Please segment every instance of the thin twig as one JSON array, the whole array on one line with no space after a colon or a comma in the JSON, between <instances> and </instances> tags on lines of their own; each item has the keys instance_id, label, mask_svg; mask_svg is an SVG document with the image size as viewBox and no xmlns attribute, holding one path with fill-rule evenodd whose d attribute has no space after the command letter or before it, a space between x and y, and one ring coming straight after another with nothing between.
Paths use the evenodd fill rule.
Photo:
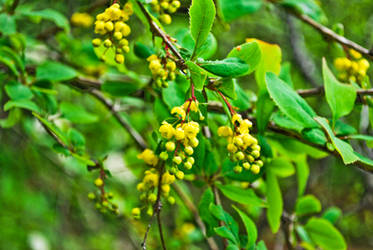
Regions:
<instances>
[{"instance_id":1,"label":"thin twig","mask_svg":"<svg viewBox=\"0 0 373 250\"><path fill-rule=\"evenodd\" d=\"M311 26L327 37L341 44L342 45L355 50L356 51L371 59L372 61L373 57L373 51L366 48L350 40L343 36L339 35L330 29L322 25L306 15L302 14L297 14L290 10L291 9L285 9L287 10L299 19L303 21L305 23Z\"/></svg>"}]
</instances>

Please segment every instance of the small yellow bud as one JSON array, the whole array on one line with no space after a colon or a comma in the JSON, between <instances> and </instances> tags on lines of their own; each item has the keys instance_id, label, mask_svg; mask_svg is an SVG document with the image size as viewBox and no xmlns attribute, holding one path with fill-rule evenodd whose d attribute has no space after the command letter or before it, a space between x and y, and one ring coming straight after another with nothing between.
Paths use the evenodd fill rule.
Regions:
<instances>
[{"instance_id":1,"label":"small yellow bud","mask_svg":"<svg viewBox=\"0 0 373 250\"><path fill-rule=\"evenodd\" d=\"M107 47L111 47L112 45L112 41L110 39L106 39L104 42L104 46Z\"/></svg>"},{"instance_id":2,"label":"small yellow bud","mask_svg":"<svg viewBox=\"0 0 373 250\"><path fill-rule=\"evenodd\" d=\"M177 140L181 140L185 138L184 130L180 127L176 129L175 130L175 139Z\"/></svg>"},{"instance_id":3,"label":"small yellow bud","mask_svg":"<svg viewBox=\"0 0 373 250\"><path fill-rule=\"evenodd\" d=\"M254 164L252 165L250 171L251 169L252 173L257 174L260 172L260 167L258 165Z\"/></svg>"},{"instance_id":4,"label":"small yellow bud","mask_svg":"<svg viewBox=\"0 0 373 250\"><path fill-rule=\"evenodd\" d=\"M175 198L171 196L167 198L169 199L168 200L169 204L173 205L175 202Z\"/></svg>"},{"instance_id":5,"label":"small yellow bud","mask_svg":"<svg viewBox=\"0 0 373 250\"><path fill-rule=\"evenodd\" d=\"M172 21L172 19L170 15L166 14L161 14L163 15L159 15L161 16L159 17L161 21L162 22L167 25L171 23Z\"/></svg>"},{"instance_id":6,"label":"small yellow bud","mask_svg":"<svg viewBox=\"0 0 373 250\"><path fill-rule=\"evenodd\" d=\"M164 161L166 161L168 158L168 153L165 151L164 151L160 153L160 158Z\"/></svg>"},{"instance_id":7,"label":"small yellow bud","mask_svg":"<svg viewBox=\"0 0 373 250\"><path fill-rule=\"evenodd\" d=\"M124 38L120 40L119 43L119 47L129 46L128 45L128 40Z\"/></svg>"},{"instance_id":8,"label":"small yellow bud","mask_svg":"<svg viewBox=\"0 0 373 250\"><path fill-rule=\"evenodd\" d=\"M176 147L174 142L170 141L165 144L166 150L170 152L175 150Z\"/></svg>"},{"instance_id":9,"label":"small yellow bud","mask_svg":"<svg viewBox=\"0 0 373 250\"><path fill-rule=\"evenodd\" d=\"M356 59L360 59L362 56L359 52L355 51L357 50L350 49L349 52L352 57Z\"/></svg>"},{"instance_id":10,"label":"small yellow bud","mask_svg":"<svg viewBox=\"0 0 373 250\"><path fill-rule=\"evenodd\" d=\"M90 192L89 194L88 192L88 199L93 200L97 197L96 196L94 193Z\"/></svg>"},{"instance_id":11,"label":"small yellow bud","mask_svg":"<svg viewBox=\"0 0 373 250\"><path fill-rule=\"evenodd\" d=\"M173 162L177 164L177 165L181 164L182 160L183 159L179 156L175 156L173 159Z\"/></svg>"},{"instance_id":12,"label":"small yellow bud","mask_svg":"<svg viewBox=\"0 0 373 250\"><path fill-rule=\"evenodd\" d=\"M192 167L192 163L188 161L184 163L184 167L188 170L190 170Z\"/></svg>"},{"instance_id":13,"label":"small yellow bud","mask_svg":"<svg viewBox=\"0 0 373 250\"><path fill-rule=\"evenodd\" d=\"M259 158L260 154L261 153L257 150L255 150L251 152L251 155L255 158Z\"/></svg>"},{"instance_id":14,"label":"small yellow bud","mask_svg":"<svg viewBox=\"0 0 373 250\"><path fill-rule=\"evenodd\" d=\"M243 160L245 157L244 153L241 151L240 151L235 154L235 155L238 160Z\"/></svg>"},{"instance_id":15,"label":"small yellow bud","mask_svg":"<svg viewBox=\"0 0 373 250\"><path fill-rule=\"evenodd\" d=\"M105 25L105 29L110 32L113 31L114 27L114 26L113 22L109 21L110 22L106 22Z\"/></svg>"},{"instance_id":16,"label":"small yellow bud","mask_svg":"<svg viewBox=\"0 0 373 250\"><path fill-rule=\"evenodd\" d=\"M176 173L176 177L181 180L184 179L184 172L180 171L177 171Z\"/></svg>"},{"instance_id":17,"label":"small yellow bud","mask_svg":"<svg viewBox=\"0 0 373 250\"><path fill-rule=\"evenodd\" d=\"M145 191L145 187L144 183L140 182L142 183L138 183L136 189L137 187L137 190L141 192Z\"/></svg>"},{"instance_id":18,"label":"small yellow bud","mask_svg":"<svg viewBox=\"0 0 373 250\"><path fill-rule=\"evenodd\" d=\"M162 185L161 188L163 193L169 193L170 191L170 185L166 184L164 185Z\"/></svg>"},{"instance_id":19,"label":"small yellow bud","mask_svg":"<svg viewBox=\"0 0 373 250\"><path fill-rule=\"evenodd\" d=\"M234 167L233 171L236 173L241 173L242 171L242 167L238 165Z\"/></svg>"},{"instance_id":20,"label":"small yellow bud","mask_svg":"<svg viewBox=\"0 0 373 250\"><path fill-rule=\"evenodd\" d=\"M132 216L137 217L139 217L141 212L140 208L133 208L131 212L132 214Z\"/></svg>"},{"instance_id":21,"label":"small yellow bud","mask_svg":"<svg viewBox=\"0 0 373 250\"><path fill-rule=\"evenodd\" d=\"M153 193L152 193L148 195L148 201L153 204L153 202L154 204L157 199L157 195Z\"/></svg>"},{"instance_id":22,"label":"small yellow bud","mask_svg":"<svg viewBox=\"0 0 373 250\"><path fill-rule=\"evenodd\" d=\"M218 135L221 136L225 137L232 136L233 134L233 132L231 128L227 126L222 126L218 128Z\"/></svg>"},{"instance_id":23,"label":"small yellow bud","mask_svg":"<svg viewBox=\"0 0 373 250\"><path fill-rule=\"evenodd\" d=\"M243 166L246 170L250 169L251 165L249 164L251 163L245 162L244 161Z\"/></svg>"},{"instance_id":24,"label":"small yellow bud","mask_svg":"<svg viewBox=\"0 0 373 250\"><path fill-rule=\"evenodd\" d=\"M160 5L162 9L167 10L169 6L169 3L165 1L163 1Z\"/></svg>"},{"instance_id":25,"label":"small yellow bud","mask_svg":"<svg viewBox=\"0 0 373 250\"><path fill-rule=\"evenodd\" d=\"M189 162L193 165L195 163L195 159L192 157L188 157L187 160L187 162Z\"/></svg>"},{"instance_id":26,"label":"small yellow bud","mask_svg":"<svg viewBox=\"0 0 373 250\"><path fill-rule=\"evenodd\" d=\"M198 146L199 142L199 140L195 137L191 139L190 140L190 145L194 148L196 148Z\"/></svg>"},{"instance_id":27,"label":"small yellow bud","mask_svg":"<svg viewBox=\"0 0 373 250\"><path fill-rule=\"evenodd\" d=\"M102 39L96 38L92 40L92 43L94 47L99 47L100 46L102 41L100 40Z\"/></svg>"},{"instance_id":28,"label":"small yellow bud","mask_svg":"<svg viewBox=\"0 0 373 250\"><path fill-rule=\"evenodd\" d=\"M237 148L234 144L230 143L227 145L227 148L228 152L233 153L235 153L237 150Z\"/></svg>"},{"instance_id":29,"label":"small yellow bud","mask_svg":"<svg viewBox=\"0 0 373 250\"><path fill-rule=\"evenodd\" d=\"M184 150L185 152L186 153L189 155L192 155L194 151L192 147L191 146L187 146L187 148L186 146Z\"/></svg>"},{"instance_id":30,"label":"small yellow bud","mask_svg":"<svg viewBox=\"0 0 373 250\"><path fill-rule=\"evenodd\" d=\"M101 178L97 178L94 182L94 184L98 187L104 186L103 185L104 183L102 179Z\"/></svg>"},{"instance_id":31,"label":"small yellow bud","mask_svg":"<svg viewBox=\"0 0 373 250\"><path fill-rule=\"evenodd\" d=\"M115 33L114 31L113 37L117 40L121 40L123 36L121 32L116 31Z\"/></svg>"},{"instance_id":32,"label":"small yellow bud","mask_svg":"<svg viewBox=\"0 0 373 250\"><path fill-rule=\"evenodd\" d=\"M119 64L123 64L124 62L124 56L121 54L116 54L115 57L115 61Z\"/></svg>"}]
</instances>

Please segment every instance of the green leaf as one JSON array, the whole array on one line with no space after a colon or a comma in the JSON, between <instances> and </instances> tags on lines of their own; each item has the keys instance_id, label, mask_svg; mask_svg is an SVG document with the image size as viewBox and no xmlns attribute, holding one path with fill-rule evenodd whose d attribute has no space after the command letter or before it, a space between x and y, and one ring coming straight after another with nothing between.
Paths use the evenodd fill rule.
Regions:
<instances>
[{"instance_id":1,"label":"green leaf","mask_svg":"<svg viewBox=\"0 0 373 250\"><path fill-rule=\"evenodd\" d=\"M344 239L340 232L327 220L320 218L311 218L305 226L306 231L307 231L311 238L317 245L326 250L342 250L347 249L347 247Z\"/></svg>"},{"instance_id":2,"label":"green leaf","mask_svg":"<svg viewBox=\"0 0 373 250\"><path fill-rule=\"evenodd\" d=\"M238 226L237 222L233 219L231 215L225 211L224 211L222 207L213 203L211 203L209 207L209 209L210 213L216 217L218 219L224 222L226 226L233 234L236 239L238 239Z\"/></svg>"},{"instance_id":3,"label":"green leaf","mask_svg":"<svg viewBox=\"0 0 373 250\"><path fill-rule=\"evenodd\" d=\"M253 97L250 95L243 89L240 86L237 82L238 81L234 81L234 86L233 86L237 96L238 97L234 100L232 100L232 105L237 108L238 108L238 111L243 111L247 110L252 106L251 102L250 102Z\"/></svg>"},{"instance_id":4,"label":"green leaf","mask_svg":"<svg viewBox=\"0 0 373 250\"><path fill-rule=\"evenodd\" d=\"M193 0L189 11L190 19L190 28L191 34L195 42L195 46L193 51L192 58L197 55L196 53L200 47L204 44L212 27L215 17L216 12L215 7L213 0Z\"/></svg>"},{"instance_id":5,"label":"green leaf","mask_svg":"<svg viewBox=\"0 0 373 250\"><path fill-rule=\"evenodd\" d=\"M139 42L135 42L134 47L134 51L135 55L139 57L139 58L146 59L153 54L155 54L155 51L150 47L143 44Z\"/></svg>"},{"instance_id":6,"label":"green leaf","mask_svg":"<svg viewBox=\"0 0 373 250\"><path fill-rule=\"evenodd\" d=\"M271 169L272 172L276 174L276 176L284 178L286 177L293 176L291 175L295 174L295 169L291 162L287 159L283 158L276 157L278 158L274 158L270 163L269 162L266 166Z\"/></svg>"},{"instance_id":7,"label":"green leaf","mask_svg":"<svg viewBox=\"0 0 373 250\"><path fill-rule=\"evenodd\" d=\"M226 96L227 96L232 99L237 99L237 95L235 89L236 82L235 79L229 78L225 78L222 80L222 84L217 88Z\"/></svg>"},{"instance_id":8,"label":"green leaf","mask_svg":"<svg viewBox=\"0 0 373 250\"><path fill-rule=\"evenodd\" d=\"M276 44L272 44L256 39L247 39L246 42L254 42L254 41L258 43L261 50L261 59L259 64L257 67L255 74L255 78L260 90L266 89L266 81L265 76L266 72L272 72L276 74L277 75L280 73L281 69L281 65L282 55L281 48Z\"/></svg>"},{"instance_id":9,"label":"green leaf","mask_svg":"<svg viewBox=\"0 0 373 250\"><path fill-rule=\"evenodd\" d=\"M295 210L297 216L301 216L310 214L315 213L317 213L321 211L321 204L320 202L315 196L311 195L308 195L298 198L296 203Z\"/></svg>"},{"instance_id":10,"label":"green leaf","mask_svg":"<svg viewBox=\"0 0 373 250\"><path fill-rule=\"evenodd\" d=\"M14 126L20 120L21 116L21 112L20 110L16 108L9 111L7 118L3 119L0 119L0 127L6 129L6 128L10 128Z\"/></svg>"},{"instance_id":11,"label":"green leaf","mask_svg":"<svg viewBox=\"0 0 373 250\"><path fill-rule=\"evenodd\" d=\"M17 108L21 108L36 112L40 112L40 108L33 102L30 100L24 99L20 99L22 100L11 100L5 103L4 107L4 111L7 111L11 109L16 107Z\"/></svg>"},{"instance_id":12,"label":"green leaf","mask_svg":"<svg viewBox=\"0 0 373 250\"><path fill-rule=\"evenodd\" d=\"M355 162L360 159L359 158L355 153L351 145L344 141L336 137L333 132L328 123L327 119L320 117L316 117L315 120L324 128L332 142L335 148L341 156L344 163L346 164L350 164Z\"/></svg>"},{"instance_id":13,"label":"green leaf","mask_svg":"<svg viewBox=\"0 0 373 250\"><path fill-rule=\"evenodd\" d=\"M286 83L292 88L294 87L291 76L291 64L288 62L286 62L282 65L281 70L279 76L279 78L283 80Z\"/></svg>"},{"instance_id":14,"label":"green leaf","mask_svg":"<svg viewBox=\"0 0 373 250\"><path fill-rule=\"evenodd\" d=\"M323 76L324 80L325 92L326 99L332 111L333 115L333 128L337 119L348 114L353 110L357 94L356 93L356 89L351 85L344 84L339 82L335 77L328 67L325 58L323 58Z\"/></svg>"},{"instance_id":15,"label":"green leaf","mask_svg":"<svg viewBox=\"0 0 373 250\"><path fill-rule=\"evenodd\" d=\"M75 105L75 104L64 102L63 101L60 105L60 110L63 116L67 119L74 123L78 124L82 124L93 123L98 121L98 116L97 116L86 111L83 107Z\"/></svg>"},{"instance_id":16,"label":"green leaf","mask_svg":"<svg viewBox=\"0 0 373 250\"><path fill-rule=\"evenodd\" d=\"M309 175L309 167L307 161L307 157L305 153L299 160L295 161L296 169L297 173L298 189L298 196L302 196L304 193Z\"/></svg>"},{"instance_id":17,"label":"green leaf","mask_svg":"<svg viewBox=\"0 0 373 250\"><path fill-rule=\"evenodd\" d=\"M16 81L9 81L5 86L5 90L8 96L13 100L30 99L33 97L32 91L29 88L22 84Z\"/></svg>"},{"instance_id":18,"label":"green leaf","mask_svg":"<svg viewBox=\"0 0 373 250\"><path fill-rule=\"evenodd\" d=\"M237 241L235 237L231 231L225 226L222 226L214 228L214 231L220 236L227 239L232 242L237 244Z\"/></svg>"},{"instance_id":19,"label":"green leaf","mask_svg":"<svg viewBox=\"0 0 373 250\"><path fill-rule=\"evenodd\" d=\"M216 53L217 49L217 42L215 36L210 32L208 35L206 40L202 46L198 49L197 50L196 54L199 58L208 59L214 55ZM182 48L186 50L190 57L195 46L195 42L188 28L182 28L176 33L175 37L180 45L182 46Z\"/></svg>"},{"instance_id":20,"label":"green leaf","mask_svg":"<svg viewBox=\"0 0 373 250\"><path fill-rule=\"evenodd\" d=\"M62 131L52 123L49 121L45 119L39 115L33 112L32 115L38 119L39 121L40 122L44 124L47 128L48 129L58 138L66 145L68 145L68 141Z\"/></svg>"},{"instance_id":21,"label":"green leaf","mask_svg":"<svg viewBox=\"0 0 373 250\"><path fill-rule=\"evenodd\" d=\"M0 31L2 34L3 35L10 35L16 33L16 29L17 27L16 22L14 16L10 15L9 15L6 13L1 13L0 16Z\"/></svg>"},{"instance_id":22,"label":"green leaf","mask_svg":"<svg viewBox=\"0 0 373 250\"><path fill-rule=\"evenodd\" d=\"M259 64L261 60L261 50L258 43L254 41L255 42L251 42L240 45L236 47L231 50L227 57L235 57L240 59L246 62L249 66L249 70L245 73L242 75L246 75L249 74L255 70Z\"/></svg>"},{"instance_id":23,"label":"green leaf","mask_svg":"<svg viewBox=\"0 0 373 250\"><path fill-rule=\"evenodd\" d=\"M190 71L191 77L192 80L194 85L197 90L202 90L206 79L207 77L207 72L202 68L198 66L198 65L191 61L187 61L185 64L187 65Z\"/></svg>"},{"instance_id":24,"label":"green leaf","mask_svg":"<svg viewBox=\"0 0 373 250\"><path fill-rule=\"evenodd\" d=\"M58 62L57 62L48 61L37 67L36 72L36 79L39 80L47 80L56 82L57 81L64 81L72 79L76 77L77 76L77 72L72 68Z\"/></svg>"},{"instance_id":25,"label":"green leaf","mask_svg":"<svg viewBox=\"0 0 373 250\"><path fill-rule=\"evenodd\" d=\"M366 142L369 147L373 147L373 136L365 135L357 134L355 135L351 135L347 137L350 139L361 140L366 141Z\"/></svg>"},{"instance_id":26,"label":"green leaf","mask_svg":"<svg viewBox=\"0 0 373 250\"><path fill-rule=\"evenodd\" d=\"M211 236L212 235L214 230L213 229L218 226L218 222L212 214L210 213L209 208L210 204L214 202L214 195L211 189L209 188L205 190L205 191L202 195L198 206L198 210L202 220L206 225L206 231L207 236Z\"/></svg>"},{"instance_id":27,"label":"green leaf","mask_svg":"<svg viewBox=\"0 0 373 250\"><path fill-rule=\"evenodd\" d=\"M210 61L204 61L200 63L200 66L206 70L216 75L224 77L236 77L244 75L249 69L249 65L244 61L239 58L235 57L230 57L222 60Z\"/></svg>"},{"instance_id":28,"label":"green leaf","mask_svg":"<svg viewBox=\"0 0 373 250\"><path fill-rule=\"evenodd\" d=\"M340 209L337 207L330 207L323 213L322 217L327 220L333 224L335 224L340 217L341 217L342 213L341 209Z\"/></svg>"},{"instance_id":29,"label":"green leaf","mask_svg":"<svg viewBox=\"0 0 373 250\"><path fill-rule=\"evenodd\" d=\"M258 100L256 104L257 106L257 116L256 114L257 120L258 131L261 135L262 134L264 133L267 127L270 118L275 106L274 102L271 99L268 92L265 90L261 90L258 96Z\"/></svg>"},{"instance_id":30,"label":"green leaf","mask_svg":"<svg viewBox=\"0 0 373 250\"><path fill-rule=\"evenodd\" d=\"M280 1L280 4L286 7L290 8L294 10L298 13L307 15L316 20L317 21L321 21L324 16L324 15L320 7L316 2L315 0L284 0Z\"/></svg>"},{"instance_id":31,"label":"green leaf","mask_svg":"<svg viewBox=\"0 0 373 250\"><path fill-rule=\"evenodd\" d=\"M251 189L242 189L242 188L231 185L226 184L228 185L217 184L217 186L222 193L228 198L236 202L243 204L251 205L260 207L264 207L265 206L265 202L256 195L255 192Z\"/></svg>"},{"instance_id":32,"label":"green leaf","mask_svg":"<svg viewBox=\"0 0 373 250\"><path fill-rule=\"evenodd\" d=\"M264 241L262 240L259 242L258 243L256 247L256 250L267 250L267 248Z\"/></svg>"},{"instance_id":33,"label":"green leaf","mask_svg":"<svg viewBox=\"0 0 373 250\"><path fill-rule=\"evenodd\" d=\"M77 148L80 149L84 149L85 143L85 139L83 135L77 130L76 129L70 128L68 134L69 139L72 145Z\"/></svg>"},{"instance_id":34,"label":"green leaf","mask_svg":"<svg viewBox=\"0 0 373 250\"><path fill-rule=\"evenodd\" d=\"M175 83L177 82L171 81L173 82L169 82L169 86L167 88L163 88L162 90L162 94L163 100L167 106L171 109L176 106L178 106L182 105L185 101L186 97L186 93L179 84Z\"/></svg>"},{"instance_id":35,"label":"green leaf","mask_svg":"<svg viewBox=\"0 0 373 250\"><path fill-rule=\"evenodd\" d=\"M302 126L306 128L312 128L319 127L313 118L316 114L303 98L298 95L289 85L285 83L280 79L273 73L266 73L267 88L270 95L276 104L284 114L295 122Z\"/></svg>"},{"instance_id":36,"label":"green leaf","mask_svg":"<svg viewBox=\"0 0 373 250\"><path fill-rule=\"evenodd\" d=\"M36 17L51 21L55 23L58 27L62 28L67 32L69 32L70 28L68 19L62 14L61 13L57 11L52 9L47 8L42 10L37 11L33 11L26 9L27 10L21 12L21 14L22 14L29 17Z\"/></svg>"},{"instance_id":37,"label":"green leaf","mask_svg":"<svg viewBox=\"0 0 373 250\"><path fill-rule=\"evenodd\" d=\"M220 7L223 17L224 20L228 22L232 21L242 16L253 13L259 10L263 3L263 1L261 0L220 0L219 3Z\"/></svg>"},{"instance_id":38,"label":"green leaf","mask_svg":"<svg viewBox=\"0 0 373 250\"><path fill-rule=\"evenodd\" d=\"M24 63L19 54L17 53L12 49L8 47L4 46L0 47L0 58L10 60L22 74L23 76L25 73L25 68Z\"/></svg>"},{"instance_id":39,"label":"green leaf","mask_svg":"<svg viewBox=\"0 0 373 250\"><path fill-rule=\"evenodd\" d=\"M110 95L118 97L123 96L127 96L133 93L140 88L139 87L139 86L129 82L114 82L110 81L108 82L103 82L105 83L101 85L101 90L102 90L110 94Z\"/></svg>"},{"instance_id":40,"label":"green leaf","mask_svg":"<svg viewBox=\"0 0 373 250\"><path fill-rule=\"evenodd\" d=\"M266 193L267 191L267 200L268 204L267 211L267 219L269 223L272 232L275 233L279 230L280 226L281 218L283 210L283 203L282 196L279 184L276 175L271 169L272 168L268 168L266 172L267 176L266 182L267 184Z\"/></svg>"},{"instance_id":41,"label":"green leaf","mask_svg":"<svg viewBox=\"0 0 373 250\"><path fill-rule=\"evenodd\" d=\"M255 223L251 220L249 216L248 216L243 212L233 205L233 208L237 211L241 218L243 222L247 232L248 240L247 249L253 248L257 239L258 235L257 229Z\"/></svg>"}]
</instances>

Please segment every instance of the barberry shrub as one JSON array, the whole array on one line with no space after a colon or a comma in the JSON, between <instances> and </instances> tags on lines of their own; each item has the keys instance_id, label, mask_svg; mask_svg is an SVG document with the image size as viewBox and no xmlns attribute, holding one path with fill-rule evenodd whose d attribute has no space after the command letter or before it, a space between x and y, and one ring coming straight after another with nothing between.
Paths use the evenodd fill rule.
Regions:
<instances>
[{"instance_id":1,"label":"barberry shrub","mask_svg":"<svg viewBox=\"0 0 373 250\"><path fill-rule=\"evenodd\" d=\"M369 74L372 52L343 36L343 26L336 24L330 30L319 2L312 0L293 1L287 0L203 0L181 1L176 0L76 1L69 7L44 1L6 1L1 1L0 28L1 128L0 165L5 176L0 176L0 195L5 213L1 215L0 248L9 249L35 248L36 243L71 249L135 249L321 249L332 250L347 249L347 243L372 248L373 219L370 176L373 172L372 147L373 105ZM323 42L312 33L311 42L323 44L322 57L308 57L305 45L299 49L300 29L294 23L297 18L327 38ZM261 19L265 15L286 17L291 48L278 37L276 25L270 23L265 32L251 25L253 19ZM54 209L58 209L59 220L53 228ZM103 235L98 236L89 231L94 229ZM14 228L19 221L22 232ZM72 227L71 232L65 234L64 229ZM362 177L368 180L364 187Z\"/></svg>"}]
</instances>

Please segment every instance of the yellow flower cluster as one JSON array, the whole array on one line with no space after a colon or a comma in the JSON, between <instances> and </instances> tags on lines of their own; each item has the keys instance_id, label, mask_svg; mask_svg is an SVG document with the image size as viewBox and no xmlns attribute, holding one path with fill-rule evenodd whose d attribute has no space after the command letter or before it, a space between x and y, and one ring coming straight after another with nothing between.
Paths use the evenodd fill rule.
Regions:
<instances>
[{"instance_id":1,"label":"yellow flower cluster","mask_svg":"<svg viewBox=\"0 0 373 250\"><path fill-rule=\"evenodd\" d=\"M140 198L145 204L144 208L147 207L147 213L150 217L153 213L153 206L157 199L156 189L158 188L159 178L159 174L156 168L151 168L150 170L146 170L142 182L138 183L137 190L141 192ZM175 198L169 195L171 189L170 185L176 180L175 175L171 174L167 171L162 175L161 184L161 195L166 198L171 205L175 203ZM141 214L141 208L137 207L132 209L132 214L134 218L139 219Z\"/></svg>"},{"instance_id":2,"label":"yellow flower cluster","mask_svg":"<svg viewBox=\"0 0 373 250\"><path fill-rule=\"evenodd\" d=\"M234 114L232 117L232 123L234 127L234 130L227 126L222 126L218 128L218 135L222 137L226 137L228 142L227 147L230 157L233 162L237 162L237 166L233 170L238 173L242 172L242 167L247 170L251 170L253 174L258 174L260 171L260 167L264 166L263 165L263 161L259 160L261 147L258 144L257 139L250 135L249 130L252 126L252 123L248 119L244 119L238 114Z\"/></svg>"},{"instance_id":3,"label":"yellow flower cluster","mask_svg":"<svg viewBox=\"0 0 373 250\"><path fill-rule=\"evenodd\" d=\"M70 20L71 20L72 25L76 26L83 27L87 28L91 26L93 22L93 19L91 15L87 13L81 13L77 12L72 15Z\"/></svg>"},{"instance_id":4,"label":"yellow flower cluster","mask_svg":"<svg viewBox=\"0 0 373 250\"><path fill-rule=\"evenodd\" d=\"M162 23L166 24L170 24L172 21L172 19L170 15L169 14L175 13L180 6L180 1L176 0L152 0L150 3L153 11L159 14L159 18Z\"/></svg>"},{"instance_id":5,"label":"yellow flower cluster","mask_svg":"<svg viewBox=\"0 0 373 250\"><path fill-rule=\"evenodd\" d=\"M368 61L366 59L362 58L362 55L358 52L354 50L350 49L349 52L351 56L351 60L346 57L340 57L335 59L334 64L335 68L341 73L338 76L339 79L343 81L348 81L352 82L361 83L364 79L366 75L368 69L370 65Z\"/></svg>"},{"instance_id":6,"label":"yellow flower cluster","mask_svg":"<svg viewBox=\"0 0 373 250\"><path fill-rule=\"evenodd\" d=\"M120 214L119 213L118 207L112 200L114 196L113 193L109 192L107 193L103 191L104 181L99 177L94 181L95 187L99 188L100 194L96 194L92 192L91 191L88 195L88 199L95 202L95 207L102 213L107 213L108 211L116 215Z\"/></svg>"},{"instance_id":7,"label":"yellow flower cluster","mask_svg":"<svg viewBox=\"0 0 373 250\"><path fill-rule=\"evenodd\" d=\"M175 71L176 73L176 63L173 61L169 59L165 58L160 58L156 55L153 54L146 59L149 63L149 69L151 70L153 78L155 81L157 87L168 87L168 83L167 80L174 80L176 76Z\"/></svg>"},{"instance_id":8,"label":"yellow flower cluster","mask_svg":"<svg viewBox=\"0 0 373 250\"><path fill-rule=\"evenodd\" d=\"M137 189L141 192L140 199L146 203L147 210L147 214L151 216L153 212L153 206L157 199L157 195L156 191L159 185L159 171L155 168L159 162L161 160L167 163L166 170L161 179L161 190L158 190L162 196L166 198L170 204L175 204L175 197L169 196L170 186L176 179L184 179L184 173L180 168L182 167L187 170L191 169L195 161L193 157L194 149L199 143L197 136L200 130L199 124L194 121L189 121L189 112L199 112L198 103L195 99L191 98L181 106L175 107L171 110L171 114L175 116L179 119L173 124L163 121L159 129L162 138L164 139L161 145L162 149L160 154L156 155L152 150L146 149L138 155L138 158L144 160L144 162L153 167L149 170L146 170L142 181L137 185ZM137 207L132 209L132 215L136 218L140 218L142 208Z\"/></svg>"},{"instance_id":9,"label":"yellow flower cluster","mask_svg":"<svg viewBox=\"0 0 373 250\"><path fill-rule=\"evenodd\" d=\"M92 40L92 44L96 47L100 46L102 44L107 48L115 47L115 61L119 64L124 63L124 57L123 53L128 53L130 49L128 45L128 40L123 37L127 37L131 32L130 26L125 23L133 13L132 3L126 3L122 10L119 4L115 3L108 8L102 13L98 14L96 17L97 21L95 23L95 32L103 37L102 39L96 38Z\"/></svg>"}]
</instances>

